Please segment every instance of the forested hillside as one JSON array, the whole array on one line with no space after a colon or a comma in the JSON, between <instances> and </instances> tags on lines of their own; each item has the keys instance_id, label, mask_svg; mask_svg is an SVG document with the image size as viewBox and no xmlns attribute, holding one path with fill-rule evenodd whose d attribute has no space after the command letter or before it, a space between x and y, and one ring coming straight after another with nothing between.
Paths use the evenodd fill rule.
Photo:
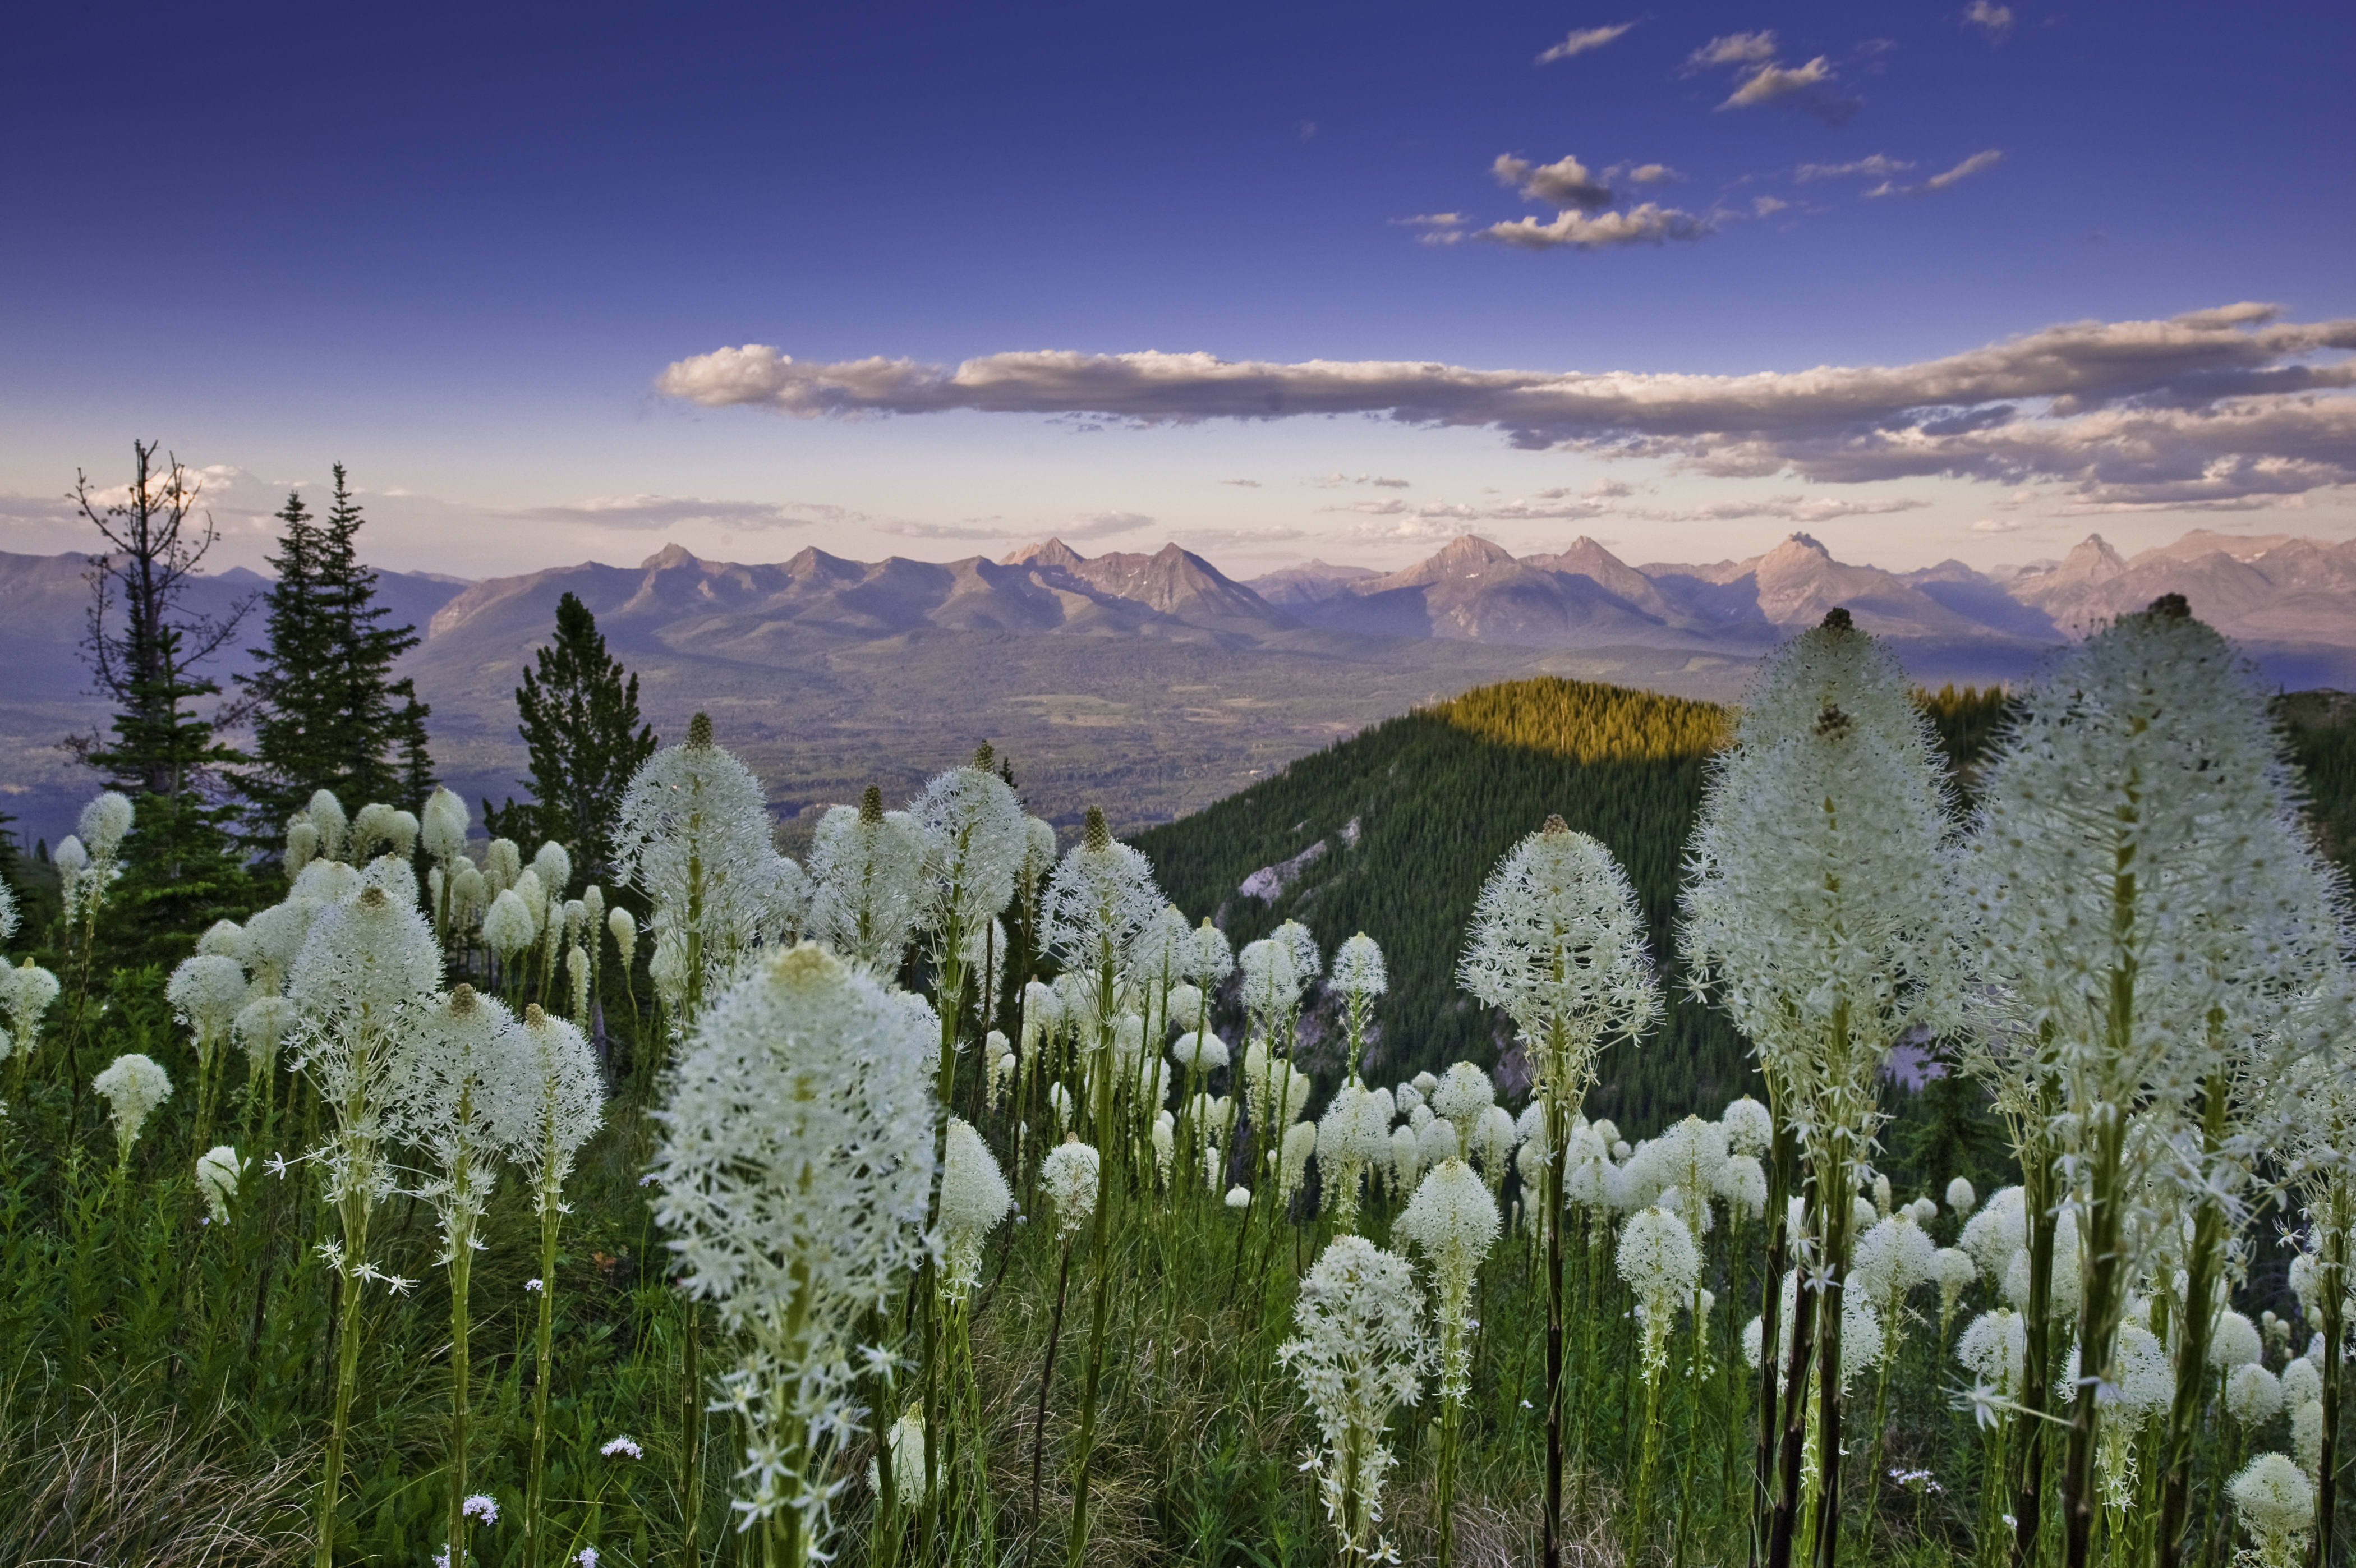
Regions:
<instances>
[{"instance_id":1,"label":"forested hillside","mask_svg":"<svg viewBox=\"0 0 2356 1568\"><path fill-rule=\"evenodd\" d=\"M1609 845L1633 880L1671 994L1665 1022L1641 1044L1608 1052L1592 1105L1638 1137L1691 1111L1713 1115L1734 1095L1760 1091L1743 1045L1719 1014L1685 995L1675 959L1673 923L1680 860L1712 751L1730 716L1722 706L1601 683L1547 677L1494 684L1375 726L1201 812L1136 836L1171 895L1191 917L1212 916L1239 945L1293 918L1311 927L1325 951L1361 929L1383 945L1392 989L1377 1009L1381 1034L1368 1077L1388 1082L1462 1058L1517 1072L1507 1031L1459 991L1452 976L1473 902L1490 868L1515 842L1554 812ZM2326 842L2344 862L2356 840L2356 703L2320 692L2285 698L2280 709ZM2001 690L1946 687L1921 698L1966 795L2006 710ZM1303 1052L1330 1089L1332 1052Z\"/></svg>"},{"instance_id":2,"label":"forested hillside","mask_svg":"<svg viewBox=\"0 0 2356 1568\"><path fill-rule=\"evenodd\" d=\"M1457 990L1452 976L1474 897L1498 856L1552 812L1608 845L1632 875L1659 955L1669 955L1680 854L1726 711L1715 704L1551 677L1494 685L1375 726L1197 814L1137 836L1172 897L1191 916L1213 915L1238 944L1265 935L1288 918L1309 924L1326 950L1361 929L1382 944L1391 976L1368 1078L1386 1082L1462 1058L1518 1072L1504 1030ZM1672 987L1666 1022L1640 1046L1609 1052L1592 1105L1634 1133L1696 1108L1715 1112L1752 1084L1741 1045L1721 1018ZM1272 900L1238 891L1248 875L1309 855Z\"/></svg>"}]
</instances>

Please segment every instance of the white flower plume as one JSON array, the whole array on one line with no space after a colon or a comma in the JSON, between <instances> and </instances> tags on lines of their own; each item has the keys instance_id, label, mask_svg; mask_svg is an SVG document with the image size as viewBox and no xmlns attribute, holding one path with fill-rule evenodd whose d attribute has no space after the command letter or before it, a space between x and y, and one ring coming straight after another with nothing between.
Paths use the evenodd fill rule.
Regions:
<instances>
[{"instance_id":1,"label":"white flower plume","mask_svg":"<svg viewBox=\"0 0 2356 1568\"><path fill-rule=\"evenodd\" d=\"M1626 874L1602 844L1554 819L1515 845L1490 875L1476 903L1457 980L1473 997L1507 1014L1528 1049L1539 1089L1566 1107L1575 1107L1584 1091L1596 1052L1613 1039L1639 1037L1660 1011L1659 991L1644 945L1643 919Z\"/></svg>"},{"instance_id":2,"label":"white flower plume","mask_svg":"<svg viewBox=\"0 0 2356 1568\"><path fill-rule=\"evenodd\" d=\"M789 1508L801 1513L812 1541L823 1541L830 1490L808 1450L819 1436L847 1434L851 1422L852 1337L860 1315L892 1299L928 1248L922 1233L932 1180L935 1115L929 1079L937 1038L873 979L807 942L763 961L707 1007L678 1066L652 1174L661 1191L655 1211L684 1268L683 1289L715 1305L724 1327L739 1337L744 1355L725 1386L749 1424L746 1511L759 1519Z\"/></svg>"}]
</instances>

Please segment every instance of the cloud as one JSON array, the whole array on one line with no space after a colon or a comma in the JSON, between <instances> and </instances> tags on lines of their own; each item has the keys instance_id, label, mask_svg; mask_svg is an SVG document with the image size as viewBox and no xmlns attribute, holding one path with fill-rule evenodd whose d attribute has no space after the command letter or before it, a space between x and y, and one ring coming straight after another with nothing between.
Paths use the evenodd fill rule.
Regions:
<instances>
[{"instance_id":1,"label":"cloud","mask_svg":"<svg viewBox=\"0 0 2356 1568\"><path fill-rule=\"evenodd\" d=\"M1772 60L1777 52L1776 36L1771 29L1750 33L1738 33L1712 38L1690 56L1687 66L1691 69L1734 64L1762 64Z\"/></svg>"},{"instance_id":2,"label":"cloud","mask_svg":"<svg viewBox=\"0 0 2356 1568\"><path fill-rule=\"evenodd\" d=\"M895 537L933 540L958 540L993 542L1024 537L1023 531L1013 527L970 524L944 524L894 520L870 524L872 532Z\"/></svg>"},{"instance_id":3,"label":"cloud","mask_svg":"<svg viewBox=\"0 0 2356 1568\"><path fill-rule=\"evenodd\" d=\"M1989 0L1973 0L1964 13L1965 24L1980 27L1991 44L2001 44L2009 34L2015 23L2014 12L2008 5L1994 4Z\"/></svg>"},{"instance_id":4,"label":"cloud","mask_svg":"<svg viewBox=\"0 0 2356 1568\"><path fill-rule=\"evenodd\" d=\"M1765 218L1788 208L1791 204L1773 196L1762 195L1753 199L1754 216Z\"/></svg>"},{"instance_id":5,"label":"cloud","mask_svg":"<svg viewBox=\"0 0 2356 1568\"><path fill-rule=\"evenodd\" d=\"M1970 525L1972 532L1991 534L2017 532L2026 526L2021 521L2015 519L1983 518L1976 521Z\"/></svg>"},{"instance_id":6,"label":"cloud","mask_svg":"<svg viewBox=\"0 0 2356 1568\"><path fill-rule=\"evenodd\" d=\"M1534 166L1529 161L1502 154L1493 162L1492 174L1504 185L1518 188L1524 197L1547 202L1560 209L1590 212L1612 206L1615 199L1612 191L1571 155L1552 164Z\"/></svg>"},{"instance_id":7,"label":"cloud","mask_svg":"<svg viewBox=\"0 0 2356 1568\"><path fill-rule=\"evenodd\" d=\"M2275 306L2243 304L2158 321L2070 322L1942 359L1894 366L1826 367L1742 375L1478 370L1430 361L1235 361L1203 353L1017 351L972 360L952 369L877 358L835 363L800 362L766 345L723 349L672 363L656 381L659 392L702 406L748 405L805 419L963 411L1103 416L1142 424L1365 413L1422 427L1494 427L1519 447L1670 459L1702 473L1854 483L1944 475L2013 486L2060 481L2075 502L2202 506L2356 482L2356 319L2288 322Z\"/></svg>"},{"instance_id":8,"label":"cloud","mask_svg":"<svg viewBox=\"0 0 2356 1568\"><path fill-rule=\"evenodd\" d=\"M1907 498L1877 498L1857 500L1818 496L1784 495L1758 499L1745 499L1711 503L1694 509L1673 510L1633 510L1631 515L1661 521L1719 521L1767 517L1806 523L1818 523L1847 517L1885 515L1924 508L1930 503Z\"/></svg>"},{"instance_id":9,"label":"cloud","mask_svg":"<svg viewBox=\"0 0 2356 1568\"><path fill-rule=\"evenodd\" d=\"M830 510L789 506L781 503L723 500L637 494L616 497L597 497L574 504L512 510L501 514L526 521L576 524L630 531L661 531L680 523L698 522L723 523L733 528L780 529L808 526L814 519L789 513Z\"/></svg>"},{"instance_id":10,"label":"cloud","mask_svg":"<svg viewBox=\"0 0 2356 1568\"><path fill-rule=\"evenodd\" d=\"M1987 149L1964 159L1961 163L1914 186L1902 185L1890 179L1862 193L1863 198L1869 199L1898 196L1914 196L1944 189L2000 162L2004 155L1999 149Z\"/></svg>"},{"instance_id":11,"label":"cloud","mask_svg":"<svg viewBox=\"0 0 2356 1568\"><path fill-rule=\"evenodd\" d=\"M1041 532L1041 528L980 520L975 522L950 524L900 521L872 523L873 531L899 537L988 541L1033 537ZM1041 526L1068 542L1125 533L1151 526L1155 520L1151 516L1115 510L1075 515L1059 523Z\"/></svg>"},{"instance_id":12,"label":"cloud","mask_svg":"<svg viewBox=\"0 0 2356 1568\"><path fill-rule=\"evenodd\" d=\"M1564 40L1547 48L1537 57L1535 63L1541 65L1574 57L1609 45L1632 29L1637 24L1628 23L1572 30Z\"/></svg>"},{"instance_id":13,"label":"cloud","mask_svg":"<svg viewBox=\"0 0 2356 1568\"><path fill-rule=\"evenodd\" d=\"M1642 186L1647 186L1677 181L1686 177L1674 168L1660 163L1650 163L1638 166L1628 171L1627 177L1633 183Z\"/></svg>"},{"instance_id":14,"label":"cloud","mask_svg":"<svg viewBox=\"0 0 2356 1568\"><path fill-rule=\"evenodd\" d=\"M1453 244L1463 239L1465 227L1471 221L1466 215L1455 211L1418 215L1391 220L1395 226L1416 228L1425 231L1417 237L1421 242L1429 244Z\"/></svg>"},{"instance_id":15,"label":"cloud","mask_svg":"<svg viewBox=\"0 0 2356 1568\"><path fill-rule=\"evenodd\" d=\"M1219 484L1242 488L1261 488L1260 482L1255 479L1246 478L1229 478L1217 481Z\"/></svg>"},{"instance_id":16,"label":"cloud","mask_svg":"<svg viewBox=\"0 0 2356 1568\"><path fill-rule=\"evenodd\" d=\"M1839 164L1803 164L1793 177L1797 183L1808 183L1831 178L1858 176L1885 180L1916 166L1913 162L1890 158L1885 155L1878 153L1859 160Z\"/></svg>"},{"instance_id":17,"label":"cloud","mask_svg":"<svg viewBox=\"0 0 2356 1568\"><path fill-rule=\"evenodd\" d=\"M1401 478L1362 474L1352 476L1337 471L1318 477L1309 482L1316 487L1328 489L1352 485L1399 489L1411 488L1411 482Z\"/></svg>"},{"instance_id":18,"label":"cloud","mask_svg":"<svg viewBox=\"0 0 2356 1568\"><path fill-rule=\"evenodd\" d=\"M1944 189L2000 162L2004 155L1999 149L1988 149L1973 155L1948 170L1930 177L1924 184L1924 189L1932 191Z\"/></svg>"},{"instance_id":19,"label":"cloud","mask_svg":"<svg viewBox=\"0 0 2356 1568\"><path fill-rule=\"evenodd\" d=\"M1684 211L1647 202L1624 211L1608 211L1592 216L1575 210L1565 210L1545 223L1532 217L1494 224L1479 231L1480 237L1520 248L1537 250L1566 248L1593 250L1641 243L1659 243L1667 240L1697 240L1712 231L1707 220Z\"/></svg>"},{"instance_id":20,"label":"cloud","mask_svg":"<svg viewBox=\"0 0 2356 1568\"><path fill-rule=\"evenodd\" d=\"M1772 63L1759 65L1719 107L1726 109L1761 106L1799 94L1815 94L1836 75L1826 57L1819 56L1798 67L1789 68Z\"/></svg>"}]
</instances>

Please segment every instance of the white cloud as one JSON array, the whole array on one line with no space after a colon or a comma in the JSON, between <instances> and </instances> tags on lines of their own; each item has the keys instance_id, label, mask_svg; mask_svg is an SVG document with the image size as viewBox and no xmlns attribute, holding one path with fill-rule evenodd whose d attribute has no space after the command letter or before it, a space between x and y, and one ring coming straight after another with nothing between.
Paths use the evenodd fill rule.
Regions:
<instances>
[{"instance_id":1,"label":"white cloud","mask_svg":"<svg viewBox=\"0 0 2356 1568\"><path fill-rule=\"evenodd\" d=\"M1972 0L1964 14L1965 24L1979 27L1992 44L2002 43L2009 34L2015 23L2014 14L2009 6L1992 3L1988 0Z\"/></svg>"},{"instance_id":2,"label":"white cloud","mask_svg":"<svg viewBox=\"0 0 2356 1568\"><path fill-rule=\"evenodd\" d=\"M1772 63L1762 64L1748 75L1719 107L1723 109L1760 106L1798 94L1811 93L1834 79L1836 73L1826 57L1818 56L1798 67L1789 68Z\"/></svg>"},{"instance_id":3,"label":"white cloud","mask_svg":"<svg viewBox=\"0 0 2356 1568\"><path fill-rule=\"evenodd\" d=\"M1001 523L997 519L987 519L961 524L948 524L900 521L883 521L871 525L873 532L908 538L991 541L1036 537L1043 529L1068 542L1122 534L1151 526L1155 520L1151 516L1120 511L1076 514L1059 523L1033 526Z\"/></svg>"},{"instance_id":4,"label":"white cloud","mask_svg":"<svg viewBox=\"0 0 2356 1568\"><path fill-rule=\"evenodd\" d=\"M723 349L675 362L656 381L659 392L705 406L752 404L801 418L949 411L1095 414L1148 424L1365 413L1419 426L1492 426L1520 446L1673 459L1701 472L1849 483L1945 475L2006 485L2060 482L2072 502L2212 506L2356 482L2355 320L2291 323L2271 306L2240 305L2155 321L2069 323L1942 359L1895 366L1825 367L1739 376L1623 371L1599 373L1471 369L1428 361L1229 361L1204 353L1003 352L946 369L898 359L805 364L764 345Z\"/></svg>"},{"instance_id":5,"label":"white cloud","mask_svg":"<svg viewBox=\"0 0 2356 1568\"><path fill-rule=\"evenodd\" d=\"M1519 248L1540 250L1564 248L1592 250L1633 244L1698 239L1711 231L1708 220L1685 211L1647 202L1624 211L1608 211L1594 215L1566 209L1546 223L1531 217L1494 224L1479 231L1480 236Z\"/></svg>"},{"instance_id":6,"label":"white cloud","mask_svg":"<svg viewBox=\"0 0 2356 1568\"><path fill-rule=\"evenodd\" d=\"M770 502L676 498L652 494L591 498L579 503L512 510L503 515L528 521L578 524L629 531L659 531L689 522L723 523L731 527L760 530L807 527L814 519L791 512L819 510Z\"/></svg>"},{"instance_id":7,"label":"white cloud","mask_svg":"<svg viewBox=\"0 0 2356 1568\"><path fill-rule=\"evenodd\" d=\"M1315 478L1309 481L1312 485L1327 489L1355 485L1384 489L1402 489L1411 488L1411 482L1404 479L1366 474L1350 475L1336 471Z\"/></svg>"},{"instance_id":8,"label":"white cloud","mask_svg":"<svg viewBox=\"0 0 2356 1568\"><path fill-rule=\"evenodd\" d=\"M2021 521L2015 519L1983 518L1976 521L1970 525L1972 532L1989 534L2002 533L2019 531L2026 525Z\"/></svg>"},{"instance_id":9,"label":"white cloud","mask_svg":"<svg viewBox=\"0 0 2356 1568\"><path fill-rule=\"evenodd\" d=\"M1861 194L1869 199L1898 196L1920 195L1944 189L2000 162L2004 155L1999 149L1988 149L1971 156L1954 166L1914 186L1902 185L1889 179Z\"/></svg>"},{"instance_id":10,"label":"white cloud","mask_svg":"<svg viewBox=\"0 0 2356 1568\"><path fill-rule=\"evenodd\" d=\"M1765 218L1788 208L1791 204L1773 196L1762 195L1753 199L1754 216Z\"/></svg>"},{"instance_id":11,"label":"white cloud","mask_svg":"<svg viewBox=\"0 0 2356 1568\"><path fill-rule=\"evenodd\" d=\"M1631 182L1642 186L1648 186L1682 180L1685 177L1673 167L1658 163L1647 163L1628 170L1627 177Z\"/></svg>"},{"instance_id":12,"label":"white cloud","mask_svg":"<svg viewBox=\"0 0 2356 1568\"><path fill-rule=\"evenodd\" d=\"M1255 479L1246 478L1230 478L1219 480L1219 484L1242 488L1261 488L1260 482Z\"/></svg>"},{"instance_id":13,"label":"white cloud","mask_svg":"<svg viewBox=\"0 0 2356 1568\"><path fill-rule=\"evenodd\" d=\"M1465 226L1471 221L1466 215L1455 211L1418 215L1391 220L1394 225L1423 230L1417 237L1422 243L1441 245L1456 243L1464 237Z\"/></svg>"},{"instance_id":14,"label":"white cloud","mask_svg":"<svg viewBox=\"0 0 2356 1568\"><path fill-rule=\"evenodd\" d=\"M1612 190L1572 155L1552 164L1538 166L1510 155L1500 155L1493 163L1492 173L1502 184L1517 188L1523 196L1563 209L1589 212L1611 206L1615 199Z\"/></svg>"},{"instance_id":15,"label":"white cloud","mask_svg":"<svg viewBox=\"0 0 2356 1568\"><path fill-rule=\"evenodd\" d=\"M1631 22L1574 30L1561 42L1547 48L1537 57L1535 62L1541 65L1574 57L1609 45L1631 30L1637 24Z\"/></svg>"},{"instance_id":16,"label":"white cloud","mask_svg":"<svg viewBox=\"0 0 2356 1568\"><path fill-rule=\"evenodd\" d=\"M1879 153L1859 160L1839 164L1804 164L1796 170L1794 178L1799 184L1831 178L1856 176L1887 179L1913 168L1915 165L1912 161L1894 159Z\"/></svg>"},{"instance_id":17,"label":"white cloud","mask_svg":"<svg viewBox=\"0 0 2356 1568\"><path fill-rule=\"evenodd\" d=\"M1763 64L1772 59L1777 51L1776 35L1770 29L1756 32L1734 34L1715 38L1694 52L1687 62L1690 68L1739 64Z\"/></svg>"},{"instance_id":18,"label":"white cloud","mask_svg":"<svg viewBox=\"0 0 2356 1568\"><path fill-rule=\"evenodd\" d=\"M1924 184L1924 189L1933 191L1944 189L1964 179L1995 166L2005 156L1999 149L1988 149L1973 155L1948 170L1930 177Z\"/></svg>"},{"instance_id":19,"label":"white cloud","mask_svg":"<svg viewBox=\"0 0 2356 1568\"><path fill-rule=\"evenodd\" d=\"M1805 523L1818 523L1847 517L1885 515L1924 508L1930 503L1907 498L1877 498L1857 500L1818 496L1784 495L1758 499L1744 499L1716 502L1687 510L1632 510L1632 515L1665 521L1722 521L1761 517L1770 517Z\"/></svg>"}]
</instances>

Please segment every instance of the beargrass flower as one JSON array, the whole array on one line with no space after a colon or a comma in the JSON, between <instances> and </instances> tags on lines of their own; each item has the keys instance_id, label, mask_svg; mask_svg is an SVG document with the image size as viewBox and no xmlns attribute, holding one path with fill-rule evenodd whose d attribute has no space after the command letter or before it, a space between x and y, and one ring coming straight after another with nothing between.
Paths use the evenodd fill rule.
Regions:
<instances>
[{"instance_id":1,"label":"beargrass flower","mask_svg":"<svg viewBox=\"0 0 2356 1568\"><path fill-rule=\"evenodd\" d=\"M1667 1208L1655 1207L1640 1209L1622 1225L1616 1255L1617 1271L1637 1297L1639 1318L1644 1329L1641 1364L1647 1382L1656 1380L1666 1368L1666 1335L1676 1312L1687 1305L1699 1278L1701 1258L1687 1223Z\"/></svg>"},{"instance_id":2,"label":"beargrass flower","mask_svg":"<svg viewBox=\"0 0 2356 1568\"><path fill-rule=\"evenodd\" d=\"M173 1086L165 1069L144 1054L130 1053L120 1056L93 1078L92 1089L109 1101L116 1133L120 1162L126 1164L149 1115L172 1094Z\"/></svg>"},{"instance_id":3,"label":"beargrass flower","mask_svg":"<svg viewBox=\"0 0 2356 1568\"><path fill-rule=\"evenodd\" d=\"M1976 1203L1976 1197L1972 1182L1960 1176L1950 1180L1945 1190L1945 1200L1949 1208L1960 1217L1969 1217Z\"/></svg>"},{"instance_id":4,"label":"beargrass flower","mask_svg":"<svg viewBox=\"0 0 2356 1568\"><path fill-rule=\"evenodd\" d=\"M2282 1384L2263 1364L2252 1362L2234 1367L2224 1380L2224 1406L2228 1414L2246 1431L2272 1421L2284 1409L2285 1398Z\"/></svg>"},{"instance_id":5,"label":"beargrass flower","mask_svg":"<svg viewBox=\"0 0 2356 1568\"><path fill-rule=\"evenodd\" d=\"M1318 1473L1322 1498L1346 1562L1364 1563L1388 1555L1379 1535L1381 1487L1394 1459L1381 1439L1394 1408L1415 1402L1430 1356L1421 1326L1422 1301L1406 1261L1356 1236L1341 1236L1331 1242L1302 1281L1295 1309L1296 1337L1280 1346L1278 1359L1298 1378L1319 1429L1320 1444L1307 1461Z\"/></svg>"},{"instance_id":6,"label":"beargrass flower","mask_svg":"<svg viewBox=\"0 0 2356 1568\"><path fill-rule=\"evenodd\" d=\"M0 967L0 1014L5 1014L8 1029L0 1037L0 1058L11 1053L28 1058L37 1044L42 1019L62 990L57 977L27 957L16 968Z\"/></svg>"},{"instance_id":7,"label":"beargrass flower","mask_svg":"<svg viewBox=\"0 0 2356 1568\"><path fill-rule=\"evenodd\" d=\"M2023 700L2008 739L1989 766L1964 883L1981 933L1981 961L2008 1014L2036 1025L2003 1063L2053 1101L2070 1133L2070 1175L2087 1228L2082 1322L2088 1380L2080 1387L2065 1473L2076 1500L2102 1438L2093 1379L2118 1382L2127 1290L2161 1252L2178 1247L2183 1214L2200 1218L2181 1262L2189 1300L2205 1301L2220 1275L2260 1150L2283 1143L2296 1109L2274 1089L2342 1027L2349 1003L2340 957L2345 918L2338 875L2321 865L2295 813L2297 796L2254 671L2174 596L2114 622L2064 654L2047 682ZM2200 1380L2179 1384L2161 1458L2163 1532L2178 1530L2188 1506ZM2184 1353L2196 1367L2205 1359L2206 1311L2186 1321ZM2036 1155L2059 1171L2061 1150Z\"/></svg>"},{"instance_id":8,"label":"beargrass flower","mask_svg":"<svg viewBox=\"0 0 2356 1568\"><path fill-rule=\"evenodd\" d=\"M217 1145L198 1157L195 1167L195 1182L215 1224L226 1223L229 1206L235 1197L243 1165L233 1146Z\"/></svg>"},{"instance_id":9,"label":"beargrass flower","mask_svg":"<svg viewBox=\"0 0 2356 1568\"><path fill-rule=\"evenodd\" d=\"M762 961L707 1008L680 1063L653 1168L662 1190L655 1212L683 1267L682 1289L716 1306L723 1327L739 1341L740 1359L723 1384L747 1425L741 1512L750 1520L778 1517L792 1530L794 1560L823 1547L833 1487L811 1446L820 1436L854 1431L852 1337L862 1315L892 1300L928 1246L921 1235L934 1175L931 1069L938 1043L919 1015L893 1002L877 982L809 941Z\"/></svg>"},{"instance_id":10,"label":"beargrass flower","mask_svg":"<svg viewBox=\"0 0 2356 1568\"><path fill-rule=\"evenodd\" d=\"M1225 1196L1224 1202L1226 1207L1232 1210L1245 1209L1249 1206L1251 1195L1248 1188L1240 1185L1230 1187Z\"/></svg>"},{"instance_id":11,"label":"beargrass flower","mask_svg":"<svg viewBox=\"0 0 2356 1568\"><path fill-rule=\"evenodd\" d=\"M1067 1242L1094 1217L1098 1200L1101 1159L1097 1148L1069 1138L1051 1151L1042 1163L1038 1177L1048 1197L1059 1240Z\"/></svg>"},{"instance_id":12,"label":"beargrass flower","mask_svg":"<svg viewBox=\"0 0 2356 1568\"><path fill-rule=\"evenodd\" d=\"M1013 1208L1012 1195L995 1158L978 1133L964 1120L952 1116L948 1123L938 1214L944 1265L943 1290L950 1303L962 1302L978 1282L982 1256L989 1235Z\"/></svg>"},{"instance_id":13,"label":"beargrass flower","mask_svg":"<svg viewBox=\"0 0 2356 1568\"><path fill-rule=\"evenodd\" d=\"M2299 1568L2307 1560L2315 1511L2315 1490L2308 1477L2281 1454L2270 1453L2259 1455L2231 1480L2228 1489L2238 1517L2253 1539L2257 1568Z\"/></svg>"}]
</instances>

